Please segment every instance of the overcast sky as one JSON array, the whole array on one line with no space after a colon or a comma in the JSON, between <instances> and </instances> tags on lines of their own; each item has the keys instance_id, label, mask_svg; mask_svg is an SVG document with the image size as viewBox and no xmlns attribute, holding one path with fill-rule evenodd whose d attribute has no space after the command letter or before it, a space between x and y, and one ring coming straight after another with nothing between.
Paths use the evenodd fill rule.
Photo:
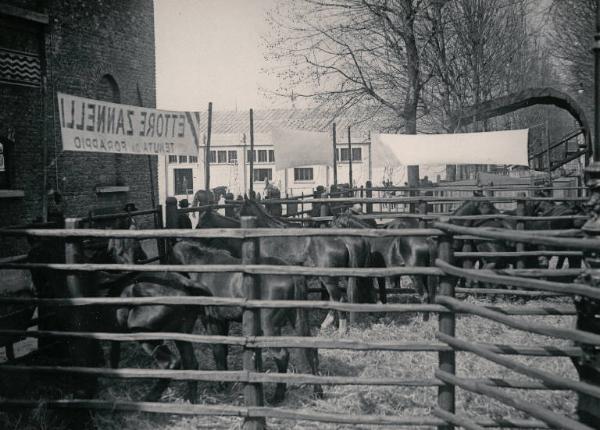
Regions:
<instances>
[{"instance_id":1,"label":"overcast sky","mask_svg":"<svg viewBox=\"0 0 600 430\"><path fill-rule=\"evenodd\" d=\"M185 110L206 110L208 102L212 101L214 110L246 110L250 108L287 107L286 101L272 102L259 95L259 86L268 79L259 71L265 64L260 37L266 30L265 13L276 0L155 0L155 20L157 87L157 106L162 109Z\"/></svg>"}]
</instances>

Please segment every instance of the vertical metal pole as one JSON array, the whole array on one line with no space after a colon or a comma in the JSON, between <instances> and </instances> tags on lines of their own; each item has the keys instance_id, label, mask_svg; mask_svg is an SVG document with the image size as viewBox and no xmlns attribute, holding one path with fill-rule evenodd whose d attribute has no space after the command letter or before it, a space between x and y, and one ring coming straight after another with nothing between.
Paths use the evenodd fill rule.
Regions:
<instances>
[{"instance_id":1,"label":"vertical metal pole","mask_svg":"<svg viewBox=\"0 0 600 430\"><path fill-rule=\"evenodd\" d=\"M351 128L349 125L347 129L348 139L349 160L349 185L351 190L353 187L353 182L352 161L352 155L351 134Z\"/></svg>"},{"instance_id":2,"label":"vertical metal pole","mask_svg":"<svg viewBox=\"0 0 600 430\"><path fill-rule=\"evenodd\" d=\"M41 98L42 140L42 161L43 171L42 194L42 221L47 223L48 207L48 141L47 137L48 133L47 126L47 84L48 86L47 77L46 46L46 38L47 32L43 31L41 36L39 45L41 64L42 79L41 82ZM58 164L58 159L53 161ZM52 103L52 109L54 109L54 105Z\"/></svg>"},{"instance_id":3,"label":"vertical metal pole","mask_svg":"<svg viewBox=\"0 0 600 430\"><path fill-rule=\"evenodd\" d=\"M338 182L337 173L337 158L336 137L336 123L333 123L333 129L332 127L333 133L333 184L336 189L337 187Z\"/></svg>"},{"instance_id":4,"label":"vertical metal pole","mask_svg":"<svg viewBox=\"0 0 600 430\"><path fill-rule=\"evenodd\" d=\"M368 180L372 182L372 144L370 132L369 131L368 150Z\"/></svg>"},{"instance_id":5,"label":"vertical metal pole","mask_svg":"<svg viewBox=\"0 0 600 430\"><path fill-rule=\"evenodd\" d=\"M451 413L455 413L455 385L447 384L438 387L438 405L440 409ZM453 337L455 336L455 314L452 312L440 312L438 327L440 332ZM443 351L438 353L439 365L439 369L454 375L456 368L455 361L455 351ZM439 258L451 264L453 264L452 237L447 235L440 237L439 250ZM453 278L449 276L441 276L439 286L439 294L450 297L455 297L455 283ZM454 426L449 424L438 426L438 430L453 430Z\"/></svg>"},{"instance_id":6,"label":"vertical metal pole","mask_svg":"<svg viewBox=\"0 0 600 430\"><path fill-rule=\"evenodd\" d=\"M206 204L210 204L210 148L211 144L212 124L212 102L209 102L208 109L207 137L205 149L205 180Z\"/></svg>"},{"instance_id":7,"label":"vertical metal pole","mask_svg":"<svg viewBox=\"0 0 600 430\"><path fill-rule=\"evenodd\" d=\"M552 173L550 145L549 125L549 121L547 118L546 123L546 149L547 167L548 179L551 186L552 186Z\"/></svg>"},{"instance_id":8,"label":"vertical metal pole","mask_svg":"<svg viewBox=\"0 0 600 430\"><path fill-rule=\"evenodd\" d=\"M595 81L594 94L594 130L593 153L593 162L600 162L600 0L596 0L596 19L594 39L594 45L593 49L594 53L595 68L594 77Z\"/></svg>"},{"instance_id":9,"label":"vertical metal pole","mask_svg":"<svg viewBox=\"0 0 600 430\"><path fill-rule=\"evenodd\" d=\"M243 335L247 338L261 335L260 318L260 309L243 309L242 329ZM264 406L264 400L262 384L258 383L246 383L244 389L245 405L249 407L259 407ZM262 372L262 358L260 349L244 347L243 356L243 369L247 372ZM243 289L245 298L249 300L261 300L259 278L259 276L244 274L243 279ZM242 246L242 264L247 265L256 264L257 260L257 246L256 239L251 238L249 239L244 239ZM243 430L261 430L266 428L266 422L264 418L244 418ZM243 216L241 219L241 228L256 228L256 217L247 217Z\"/></svg>"},{"instance_id":10,"label":"vertical metal pole","mask_svg":"<svg viewBox=\"0 0 600 430\"><path fill-rule=\"evenodd\" d=\"M253 109L250 109L250 145L249 168L249 193L251 198L254 190L253 188L254 176L253 171L254 173L254 126L253 113Z\"/></svg>"}]
</instances>

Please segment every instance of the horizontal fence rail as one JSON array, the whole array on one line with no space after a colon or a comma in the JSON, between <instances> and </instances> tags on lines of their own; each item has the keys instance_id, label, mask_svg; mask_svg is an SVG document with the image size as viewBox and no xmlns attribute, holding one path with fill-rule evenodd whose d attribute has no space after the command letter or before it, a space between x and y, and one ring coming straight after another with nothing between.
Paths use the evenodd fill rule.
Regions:
<instances>
[{"instance_id":1,"label":"horizontal fence rail","mask_svg":"<svg viewBox=\"0 0 600 430\"><path fill-rule=\"evenodd\" d=\"M48 229L42 230L26 229L22 230L14 229L0 229L0 236L19 236L26 235L34 237L51 237L84 238L92 237L103 238L135 238L139 239L154 238L181 238L185 239L204 238L225 238L244 239L274 237L309 237L313 236L334 237L340 236L363 237L426 237L442 235L444 231L437 229L349 229L289 228L285 229L257 228L248 229L240 228L232 229L206 229L184 230L180 229L116 230L94 229Z\"/></svg>"},{"instance_id":2,"label":"horizontal fence rail","mask_svg":"<svg viewBox=\"0 0 600 430\"><path fill-rule=\"evenodd\" d=\"M243 273L246 280L256 281L256 275L285 275L351 277L420 276L439 278L442 286L435 304L362 304L301 300L296 301L192 296L39 299L0 297L0 304L19 304L61 306L143 306L154 305L177 306L235 306L257 315L259 309L288 308L334 310L346 312L437 313L440 319L439 342L378 342L320 337L286 336L261 336L244 330L244 336L214 336L164 332L124 333L42 330L0 330L0 336L89 339L129 342L170 340L206 344L234 345L243 348L245 354L259 354L263 348L304 348L439 353L440 367L432 378L383 378L264 373L259 366L254 370L230 371L121 369L102 369L85 367L1 365L0 372L35 372L88 375L110 378L161 379L240 382L247 387L265 383L423 387L437 387L444 396L453 395L454 386L494 398L536 418L527 420L514 419L496 420L467 418L455 412L453 403L443 402L428 416L376 416L302 412L253 404L245 406L205 406L140 402L106 402L98 400L58 400L45 403L50 408L81 408L101 410L129 410L190 415L221 415L248 418L271 418L316 421L346 424L418 426L436 426L440 429L449 429L453 425L461 425L466 428L548 426L572 429L588 429L582 424L507 394L501 388L533 390L569 390L600 398L600 387L568 379L526 366L506 356L565 357L583 357L583 349L577 346L537 346L477 343L460 340L453 335L455 314L468 314L488 319L515 329L600 347L600 335L583 331L521 321L514 317L524 315L575 315L575 306L565 304L534 306L484 306L461 302L453 297L458 293L508 294L543 297L580 295L600 300L600 290L584 285L535 279L535 277L572 277L591 272L583 269L525 269L483 270L461 269L452 264L454 258L549 256L582 256L581 250L600 250L600 240L549 237L550 234L571 236L580 233L575 230L561 230L552 232L472 228L434 221L433 228L380 230L374 229L218 229L196 230L163 229L144 230L60 229L0 229L0 235L68 238L75 241L82 238L232 238L244 240L245 246L263 237L438 237L440 256L433 267L341 268L260 265L256 264L216 265L163 265L77 264L73 262L62 264L27 263L21 258L0 260L1 268L37 269L44 268L63 271L70 275L82 272L130 272L141 282L152 282L152 272ZM472 353L519 373L537 379L533 381L495 378L463 378L455 375L454 355L456 351ZM528 251L495 253L475 252L453 252L450 246L452 235L554 246L576 251ZM466 199L434 198L423 196L392 199L313 199L305 202L355 201L360 203L391 202L461 201ZM519 288L523 290L454 288L455 277ZM36 401L0 399L0 408L36 407ZM547 198L518 199L500 197L498 201L541 201L552 200L579 201L574 198L557 199ZM538 221L547 219L535 217L514 217L501 215L498 219L514 219L520 221ZM184 283L186 288L201 288L189 279ZM495 202L497 198L472 198ZM267 203L287 202L282 198ZM141 215L157 211L139 211Z\"/></svg>"}]
</instances>

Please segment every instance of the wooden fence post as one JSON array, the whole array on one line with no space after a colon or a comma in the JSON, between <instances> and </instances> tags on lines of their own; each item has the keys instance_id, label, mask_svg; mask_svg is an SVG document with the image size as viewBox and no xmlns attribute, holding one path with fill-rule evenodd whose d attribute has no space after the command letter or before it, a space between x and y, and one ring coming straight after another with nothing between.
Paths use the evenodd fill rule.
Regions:
<instances>
[{"instance_id":1,"label":"wooden fence post","mask_svg":"<svg viewBox=\"0 0 600 430\"><path fill-rule=\"evenodd\" d=\"M177 199L174 197L167 197L166 202L166 220L165 227L168 229L173 229L177 228L177 220L178 216L177 209ZM175 240L171 238L165 240L165 254L169 255L171 247Z\"/></svg>"},{"instance_id":2,"label":"wooden fence post","mask_svg":"<svg viewBox=\"0 0 600 430\"><path fill-rule=\"evenodd\" d=\"M366 196L367 198L371 198L373 197L372 186L372 182L370 181L366 181ZM369 214L373 212L373 203L367 203L366 206L366 213Z\"/></svg>"},{"instance_id":3,"label":"wooden fence post","mask_svg":"<svg viewBox=\"0 0 600 430\"><path fill-rule=\"evenodd\" d=\"M438 407L443 410L455 414L455 386L447 383L442 386L438 387ZM454 337L455 335L455 314L452 312L439 312L438 326L439 332ZM439 365L439 370L455 375L455 351L442 351L438 353ZM439 258L444 261L453 264L452 236L448 235L440 236L439 249ZM447 275L440 278L439 289L439 295L451 297L455 297L455 279ZM438 426L438 430L453 430L454 426L450 424Z\"/></svg>"},{"instance_id":4,"label":"wooden fence post","mask_svg":"<svg viewBox=\"0 0 600 430\"><path fill-rule=\"evenodd\" d=\"M67 338L66 342L67 346L68 360L75 366L90 366L99 365L99 361L102 356L102 351L98 340L92 339ZM93 331L92 322L96 320L94 314L98 310L88 307L74 307L61 310L61 314L68 313L62 320L64 329L68 331ZM65 277L65 297L74 298L86 296L85 287L91 283L82 281L80 272L70 272ZM75 264L83 262L83 248L80 238L67 238L65 242L65 264ZM93 397L97 391L98 377L81 375L80 379L81 383L80 388L82 397L86 398ZM79 229L79 219L68 217L65 221L65 229Z\"/></svg>"},{"instance_id":5,"label":"wooden fence post","mask_svg":"<svg viewBox=\"0 0 600 430\"><path fill-rule=\"evenodd\" d=\"M260 309L244 309L243 313L242 328L243 336L248 337L252 337L261 335L260 319ZM247 372L262 372L262 363L261 350L257 348L252 348L244 347L243 358L243 369ZM264 406L264 400L262 384L258 383L247 383L244 388L245 405L249 407ZM243 286L245 298L249 300L260 300L261 297L259 280L257 276L244 274L243 281ZM242 246L242 264L246 265L251 264L256 264L258 251L257 240L253 238L249 239L244 239ZM266 428L266 422L264 417L253 418L244 418L243 428L246 430L261 430ZM243 216L241 219L241 228L256 228L256 217L249 217Z\"/></svg>"},{"instance_id":6,"label":"wooden fence post","mask_svg":"<svg viewBox=\"0 0 600 430\"><path fill-rule=\"evenodd\" d=\"M166 242L165 238L157 238L157 245L159 260L161 264L167 264L167 255ZM155 229L163 229L164 227L163 216L162 205L157 205L156 209L157 211L155 215Z\"/></svg>"}]
</instances>

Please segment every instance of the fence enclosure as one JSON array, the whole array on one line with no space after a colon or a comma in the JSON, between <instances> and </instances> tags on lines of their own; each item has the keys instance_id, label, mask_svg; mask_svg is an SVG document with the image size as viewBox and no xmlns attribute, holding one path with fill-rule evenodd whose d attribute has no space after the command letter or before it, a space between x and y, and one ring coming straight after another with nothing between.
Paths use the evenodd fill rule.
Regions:
<instances>
[{"instance_id":1,"label":"fence enclosure","mask_svg":"<svg viewBox=\"0 0 600 430\"><path fill-rule=\"evenodd\" d=\"M581 357L583 349L600 347L600 333L523 322L518 317L528 315L576 315L574 306L523 307L515 306L485 306L465 303L456 299L456 293L487 293L519 295L577 295L600 301L600 290L590 286L552 280L567 277L571 279L581 274L583 269L526 269L519 262L524 255L522 249L497 257L514 259L516 268L500 272L472 269L472 265L455 263L490 256L470 250L454 251L452 244L458 238L469 240L503 240L547 246L567 252L569 256L581 256L581 250L600 251L600 241L523 231L505 231L470 228L437 221L429 223L434 216L419 214L423 221L418 229L395 230L317 229L255 229L250 219L243 220L241 229L173 230L167 207L167 229L142 230L62 229L1 229L0 235L22 235L68 239L67 252L86 238L122 237L157 240L159 250L165 250L165 241L175 238L239 238L243 240L242 265L222 266L188 266L156 264L149 260L137 265L86 264L71 258L60 264L25 263L18 259L0 260L0 267L27 269L45 267L69 273L70 282L77 282L77 274L99 270L137 272L243 272L246 296L243 300L208 297L176 297L106 298L84 297L45 299L17 298L0 298L0 303L84 308L97 304L192 306L241 306L244 310L241 336L220 337L175 333L90 333L85 331L57 332L45 330L0 330L2 336L25 336L43 339L54 338L135 341L154 339L180 340L209 344L239 345L243 347L243 371L121 369L117 370L89 367L1 365L1 372L37 372L113 378L149 378L206 381L236 381L244 384L245 405L241 406L68 399L43 401L50 408L72 408L96 410L141 411L157 413L237 416L243 418L245 428L264 428L270 418L370 425L435 426L440 429L498 427L522 427L574 429L589 429L593 422L582 423L525 401L517 395L507 394L502 388L571 390L589 399L600 400L600 387L588 381L575 381L528 366L506 356L511 355ZM343 269L256 265L256 239L265 236L298 236L318 236L398 237L415 235L438 238L438 257L434 267L403 267L380 269ZM268 307L297 307L307 309L330 309L351 312L385 312L398 313L433 312L438 314L437 342L408 343L396 342L368 342L356 340L290 336L270 337L261 336L259 310ZM262 383L285 382L292 384L339 384L389 386L421 386L438 387L437 406L426 416L351 415L342 413L302 412L264 405ZM439 287L435 304L355 304L318 301L261 301L256 274L273 274L370 277L398 275L420 275L438 278ZM263 372L260 353L266 347L297 347L366 351L379 350L403 352L425 351L438 353L438 370L417 380L398 378L357 378L303 374L272 374ZM545 347L475 343L456 338L456 314L476 315L516 329L577 342L577 346L549 349ZM486 417L470 417L456 408L456 387L493 398L529 415L530 419L493 419ZM536 381L469 378L456 375L456 351L466 351L531 378ZM494 284L497 288L484 290L455 288L457 278ZM0 399L1 408L37 407L37 400ZM393 200L407 203L424 201L419 196ZM535 255L556 255L562 251L536 251ZM382 199L359 199L361 203L372 204ZM563 236L574 232L553 232ZM440 197L427 197L442 203ZM519 220L524 223L527 217L521 215ZM76 227L74 220L66 227Z\"/></svg>"}]
</instances>

